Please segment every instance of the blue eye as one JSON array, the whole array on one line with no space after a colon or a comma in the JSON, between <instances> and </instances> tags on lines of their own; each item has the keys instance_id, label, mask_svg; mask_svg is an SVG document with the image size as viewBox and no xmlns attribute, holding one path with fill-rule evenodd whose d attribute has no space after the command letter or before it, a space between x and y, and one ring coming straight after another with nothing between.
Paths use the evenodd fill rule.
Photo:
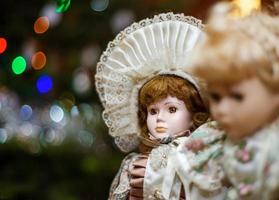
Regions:
<instances>
[{"instance_id":1,"label":"blue eye","mask_svg":"<svg viewBox=\"0 0 279 200\"><path fill-rule=\"evenodd\" d=\"M169 108L169 112L171 113L175 113L177 110L177 108L172 106L170 107Z\"/></svg>"}]
</instances>

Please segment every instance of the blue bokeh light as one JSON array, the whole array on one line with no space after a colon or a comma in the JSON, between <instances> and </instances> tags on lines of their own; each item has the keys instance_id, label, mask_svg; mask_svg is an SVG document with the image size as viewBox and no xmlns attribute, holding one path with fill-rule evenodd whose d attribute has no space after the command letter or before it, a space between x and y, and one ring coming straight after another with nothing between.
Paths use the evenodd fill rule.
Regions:
<instances>
[{"instance_id":1,"label":"blue bokeh light","mask_svg":"<svg viewBox=\"0 0 279 200\"><path fill-rule=\"evenodd\" d=\"M32 114L32 108L28 105L23 105L20 110L20 114L19 112L21 119L25 120L29 120L31 118Z\"/></svg>"},{"instance_id":2,"label":"blue bokeh light","mask_svg":"<svg viewBox=\"0 0 279 200\"><path fill-rule=\"evenodd\" d=\"M36 83L37 88L40 93L47 93L51 90L53 86L53 82L51 77L48 75L42 75L42 77L41 75L37 81L37 85Z\"/></svg>"}]
</instances>

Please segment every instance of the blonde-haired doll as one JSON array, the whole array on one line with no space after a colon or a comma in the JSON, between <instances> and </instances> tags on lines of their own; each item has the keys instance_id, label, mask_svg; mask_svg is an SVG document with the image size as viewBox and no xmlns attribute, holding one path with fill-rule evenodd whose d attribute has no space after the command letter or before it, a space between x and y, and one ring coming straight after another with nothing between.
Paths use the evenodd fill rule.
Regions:
<instances>
[{"instance_id":1,"label":"blonde-haired doll","mask_svg":"<svg viewBox=\"0 0 279 200\"><path fill-rule=\"evenodd\" d=\"M109 129L109 133L115 138L116 145L124 152L128 152L138 147L141 152L129 154L123 161L119 171L113 181L108 199L164 199L162 184L164 179L167 175L166 170L169 155L174 151L181 141L188 137L196 128L207 121L208 115L207 102L202 83L196 78L187 72L189 56L191 51L200 37L202 25L200 20L180 14L167 13L154 16L152 19L146 19L133 24L117 35L115 40L109 43L107 49L103 54L97 67L96 82L96 87L105 110L104 109L103 117ZM175 191L171 194L175 200L183 196L182 184L178 183L175 187Z\"/></svg>"},{"instance_id":2,"label":"blonde-haired doll","mask_svg":"<svg viewBox=\"0 0 279 200\"><path fill-rule=\"evenodd\" d=\"M213 17L210 23L206 29L206 37L198 46L195 52L193 60L193 68L194 74L205 80L208 84L210 100L210 109L212 116L217 122L221 130L225 131L227 138L224 144L222 157L220 162L227 178L232 186L227 196L227 199L264 200L275 199L279 199L279 159L278 155L279 149L279 18L270 16L263 13L255 13L250 16L240 19L234 19L227 17ZM218 7L220 12L222 7ZM225 9L229 8L222 5Z\"/></svg>"}]
</instances>

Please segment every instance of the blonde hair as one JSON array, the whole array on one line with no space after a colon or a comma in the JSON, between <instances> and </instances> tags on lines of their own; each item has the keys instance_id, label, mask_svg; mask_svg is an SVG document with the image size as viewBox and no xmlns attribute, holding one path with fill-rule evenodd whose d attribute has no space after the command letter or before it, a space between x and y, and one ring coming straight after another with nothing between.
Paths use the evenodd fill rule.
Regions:
<instances>
[{"instance_id":1,"label":"blonde hair","mask_svg":"<svg viewBox=\"0 0 279 200\"><path fill-rule=\"evenodd\" d=\"M190 112L192 116L193 126L192 128L194 129L206 122L209 116L208 111L208 106L207 102L203 102L198 90L188 81L183 78L173 75L159 75L156 76L145 84L143 86L139 92L139 110L138 114L139 118L139 124L141 128L141 136L145 138L149 138L147 126L146 122L147 118L147 107L153 103L165 98L169 95L178 99L184 101L186 108ZM199 87L204 87L201 82Z\"/></svg>"},{"instance_id":2,"label":"blonde hair","mask_svg":"<svg viewBox=\"0 0 279 200\"><path fill-rule=\"evenodd\" d=\"M219 82L226 84L233 84L236 82L256 76L266 85L266 87L274 92L279 92L279 17L273 17L263 13L255 13L247 17L240 19L234 19L227 17L212 17L210 23L205 29L206 36L196 49L193 55L192 66L193 73L207 81L208 83Z\"/></svg>"}]
</instances>

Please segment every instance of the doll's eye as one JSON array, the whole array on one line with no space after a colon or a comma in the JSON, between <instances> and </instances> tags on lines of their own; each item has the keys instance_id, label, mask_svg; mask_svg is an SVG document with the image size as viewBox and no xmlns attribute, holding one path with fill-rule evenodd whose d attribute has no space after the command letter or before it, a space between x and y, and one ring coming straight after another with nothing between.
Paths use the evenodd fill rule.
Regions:
<instances>
[{"instance_id":1,"label":"doll's eye","mask_svg":"<svg viewBox=\"0 0 279 200\"><path fill-rule=\"evenodd\" d=\"M149 110L149 113L152 115L156 115L157 113L157 109L156 109L153 108Z\"/></svg>"},{"instance_id":2,"label":"doll's eye","mask_svg":"<svg viewBox=\"0 0 279 200\"><path fill-rule=\"evenodd\" d=\"M214 92L211 92L209 95L211 100L215 102L219 102L221 98L221 97L218 93Z\"/></svg>"},{"instance_id":3,"label":"doll's eye","mask_svg":"<svg viewBox=\"0 0 279 200\"><path fill-rule=\"evenodd\" d=\"M237 101L241 102L243 100L244 96L241 94L236 92L233 92L233 94L232 92L230 96L232 96L230 97Z\"/></svg>"},{"instance_id":4,"label":"doll's eye","mask_svg":"<svg viewBox=\"0 0 279 200\"><path fill-rule=\"evenodd\" d=\"M177 110L177 108L172 106L170 107L169 108L169 112L171 113L175 113Z\"/></svg>"}]
</instances>

